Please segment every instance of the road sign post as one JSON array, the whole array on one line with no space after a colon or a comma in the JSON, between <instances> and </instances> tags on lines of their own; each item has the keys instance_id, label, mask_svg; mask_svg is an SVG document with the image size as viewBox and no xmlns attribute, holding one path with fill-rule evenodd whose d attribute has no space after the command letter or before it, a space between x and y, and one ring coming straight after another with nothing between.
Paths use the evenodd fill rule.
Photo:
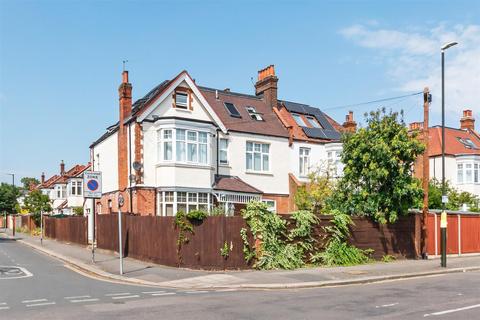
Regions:
<instances>
[{"instance_id":1,"label":"road sign post","mask_svg":"<svg viewBox=\"0 0 480 320\"><path fill-rule=\"evenodd\" d=\"M122 231L122 223L121 208L124 204L124 198L121 192L118 196L118 226L119 232L118 230L119 237L118 235L119 243L119 251L120 275L123 275L123 260Z\"/></svg>"},{"instance_id":2,"label":"road sign post","mask_svg":"<svg viewBox=\"0 0 480 320\"><path fill-rule=\"evenodd\" d=\"M93 220L92 218L93 223L92 246L92 262L95 262L95 219L95 199L101 198L102 194L102 176L101 172L95 171L85 171L84 174L84 198L92 198L92 208L90 214L93 214Z\"/></svg>"},{"instance_id":3,"label":"road sign post","mask_svg":"<svg viewBox=\"0 0 480 320\"><path fill-rule=\"evenodd\" d=\"M40 215L41 213L40 226L41 231L40 238L41 245L43 245L43 210L41 210Z\"/></svg>"}]
</instances>

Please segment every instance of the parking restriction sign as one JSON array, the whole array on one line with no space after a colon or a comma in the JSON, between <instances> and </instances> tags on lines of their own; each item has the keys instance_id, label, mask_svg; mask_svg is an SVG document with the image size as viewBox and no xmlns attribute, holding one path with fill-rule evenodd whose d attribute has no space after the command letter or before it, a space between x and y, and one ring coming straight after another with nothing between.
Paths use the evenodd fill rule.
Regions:
<instances>
[{"instance_id":1,"label":"parking restriction sign","mask_svg":"<svg viewBox=\"0 0 480 320\"><path fill-rule=\"evenodd\" d=\"M90 171L86 171L85 173L84 171L84 197L87 198L101 198L102 194L101 172Z\"/></svg>"}]
</instances>

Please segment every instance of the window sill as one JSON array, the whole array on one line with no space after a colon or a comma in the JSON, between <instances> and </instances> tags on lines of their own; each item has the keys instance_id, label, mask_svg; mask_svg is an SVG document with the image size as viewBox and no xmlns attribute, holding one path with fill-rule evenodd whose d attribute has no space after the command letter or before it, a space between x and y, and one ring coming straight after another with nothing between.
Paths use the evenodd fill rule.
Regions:
<instances>
[{"instance_id":1,"label":"window sill","mask_svg":"<svg viewBox=\"0 0 480 320\"><path fill-rule=\"evenodd\" d=\"M246 174L261 175L269 176L273 176L273 173L269 172L265 172L253 171L245 171Z\"/></svg>"},{"instance_id":2,"label":"window sill","mask_svg":"<svg viewBox=\"0 0 480 320\"><path fill-rule=\"evenodd\" d=\"M222 164L220 162L219 167L230 168L231 168L230 164L226 163Z\"/></svg>"},{"instance_id":3,"label":"window sill","mask_svg":"<svg viewBox=\"0 0 480 320\"><path fill-rule=\"evenodd\" d=\"M215 169L211 166L209 165L202 165L185 163L171 162L164 162L162 163L157 163L156 167L182 167L186 168L205 169L211 170Z\"/></svg>"},{"instance_id":4,"label":"window sill","mask_svg":"<svg viewBox=\"0 0 480 320\"><path fill-rule=\"evenodd\" d=\"M191 110L187 107L184 108L182 105L182 107L176 106L175 109L179 111L190 113L193 111Z\"/></svg>"}]
</instances>

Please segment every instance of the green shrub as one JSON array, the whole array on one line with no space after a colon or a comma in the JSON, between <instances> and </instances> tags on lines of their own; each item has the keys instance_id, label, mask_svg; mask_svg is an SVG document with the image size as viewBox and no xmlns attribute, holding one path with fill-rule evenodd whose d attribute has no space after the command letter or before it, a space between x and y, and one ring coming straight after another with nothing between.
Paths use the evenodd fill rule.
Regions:
<instances>
[{"instance_id":1,"label":"green shrub","mask_svg":"<svg viewBox=\"0 0 480 320\"><path fill-rule=\"evenodd\" d=\"M329 241L324 251L313 255L311 259L311 262L321 264L327 266L349 266L367 263L370 259L366 250L362 250L355 247L351 245L344 241L334 238L330 241Z\"/></svg>"},{"instance_id":2,"label":"green shrub","mask_svg":"<svg viewBox=\"0 0 480 320\"><path fill-rule=\"evenodd\" d=\"M185 216L190 220L202 221L208 216L208 212L201 210L191 210L193 211L189 211L189 213Z\"/></svg>"}]
</instances>

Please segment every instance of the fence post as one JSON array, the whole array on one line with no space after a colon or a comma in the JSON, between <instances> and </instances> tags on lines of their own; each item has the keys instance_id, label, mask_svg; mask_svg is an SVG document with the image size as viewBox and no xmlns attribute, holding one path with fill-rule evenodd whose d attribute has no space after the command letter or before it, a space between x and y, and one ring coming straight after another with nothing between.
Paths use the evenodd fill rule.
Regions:
<instances>
[{"instance_id":1,"label":"fence post","mask_svg":"<svg viewBox=\"0 0 480 320\"><path fill-rule=\"evenodd\" d=\"M40 215L41 213L40 226L41 232L40 236L40 240L42 247L43 245L43 210L41 210Z\"/></svg>"},{"instance_id":2,"label":"fence post","mask_svg":"<svg viewBox=\"0 0 480 320\"><path fill-rule=\"evenodd\" d=\"M462 252L461 249L461 215L459 214L457 215L458 223L458 236L458 254L460 257Z\"/></svg>"}]
</instances>

